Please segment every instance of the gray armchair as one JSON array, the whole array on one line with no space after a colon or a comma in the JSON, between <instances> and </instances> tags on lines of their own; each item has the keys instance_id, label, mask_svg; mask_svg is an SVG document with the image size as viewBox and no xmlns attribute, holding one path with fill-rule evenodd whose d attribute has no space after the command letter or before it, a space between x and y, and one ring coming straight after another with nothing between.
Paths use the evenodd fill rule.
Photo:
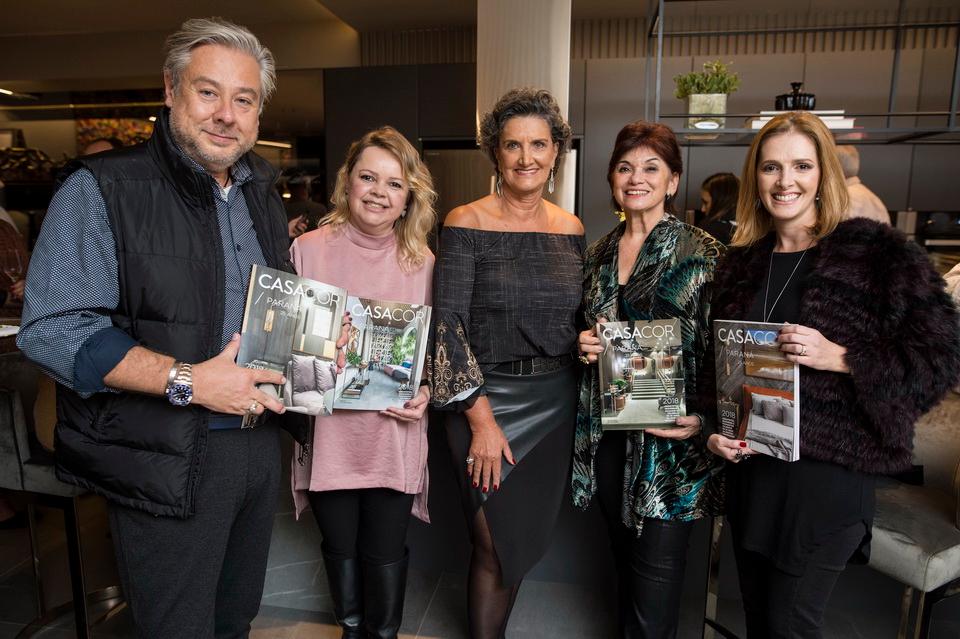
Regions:
<instances>
[{"instance_id":1,"label":"gray armchair","mask_svg":"<svg viewBox=\"0 0 960 639\"><path fill-rule=\"evenodd\" d=\"M876 495L877 510L872 533L870 567L904 584L898 637L924 638L928 636L929 623L933 605L944 598L960 593L960 396L953 391L943 402L917 423L915 442L915 461L924 465L924 486L916 486L885 478L879 483Z\"/></svg>"}]
</instances>

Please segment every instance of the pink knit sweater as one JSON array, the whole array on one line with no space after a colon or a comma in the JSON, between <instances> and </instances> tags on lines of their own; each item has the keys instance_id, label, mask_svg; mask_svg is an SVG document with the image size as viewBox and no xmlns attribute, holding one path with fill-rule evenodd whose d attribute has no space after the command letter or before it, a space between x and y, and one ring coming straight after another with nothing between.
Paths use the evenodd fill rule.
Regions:
<instances>
[{"instance_id":1,"label":"pink knit sweater","mask_svg":"<svg viewBox=\"0 0 960 639\"><path fill-rule=\"evenodd\" d=\"M292 465L292 488L298 517L307 506L306 491L317 491L384 487L416 496L412 514L427 522L427 415L417 423L402 422L374 411L336 410L332 415L317 418L312 455L301 466L297 461L300 450L295 450ZM366 235L348 223L335 227L325 226L296 238L291 247L291 257L298 274L347 289L350 295L430 305L434 256L430 254L421 268L413 273L404 272L399 265L394 234L378 237Z\"/></svg>"}]
</instances>

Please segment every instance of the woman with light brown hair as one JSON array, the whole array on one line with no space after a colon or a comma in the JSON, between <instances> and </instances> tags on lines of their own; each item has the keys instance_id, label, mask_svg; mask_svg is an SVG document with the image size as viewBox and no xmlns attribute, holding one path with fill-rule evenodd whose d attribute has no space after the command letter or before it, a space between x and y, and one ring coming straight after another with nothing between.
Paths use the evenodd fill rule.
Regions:
<instances>
[{"instance_id":1,"label":"woman with light brown hair","mask_svg":"<svg viewBox=\"0 0 960 639\"><path fill-rule=\"evenodd\" d=\"M712 309L714 319L781 323L778 341L788 360L799 364L800 460L787 462L751 451L748 442L711 434L707 443L710 450L728 461L727 508L746 615L748 637L819 637L831 590L847 562L867 555L874 512L875 476L909 468L915 419L932 407L960 375L960 343L957 314L925 252L898 231L863 218L844 221L848 196L831 134L817 116L799 111L774 116L755 137L744 164L733 243L717 271Z\"/></svg>"},{"instance_id":2,"label":"woman with light brown hair","mask_svg":"<svg viewBox=\"0 0 960 639\"><path fill-rule=\"evenodd\" d=\"M322 551L336 619L343 629L343 637L395 637L401 623L407 567L406 532L411 512L420 519L428 520L426 507L427 467L426 409L431 396L427 384L420 384L417 394L402 407L376 411L346 410L317 418L312 449L305 466L293 461L295 498L298 516L309 502L322 534ZM369 132L351 146L337 177L332 199L333 209L319 229L298 237L291 246L292 261L300 275L345 288L353 296L415 304L430 304L434 257L427 245L427 236L435 224L433 180L414 147L396 129L385 127Z\"/></svg>"}]
</instances>

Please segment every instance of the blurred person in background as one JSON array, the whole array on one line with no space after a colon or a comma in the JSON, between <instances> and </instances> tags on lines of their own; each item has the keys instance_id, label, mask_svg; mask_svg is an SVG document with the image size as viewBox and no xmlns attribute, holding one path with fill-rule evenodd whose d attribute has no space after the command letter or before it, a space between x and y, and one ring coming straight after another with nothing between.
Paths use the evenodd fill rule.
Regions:
<instances>
[{"instance_id":1,"label":"blurred person in background","mask_svg":"<svg viewBox=\"0 0 960 639\"><path fill-rule=\"evenodd\" d=\"M880 198L861 182L859 177L860 163L860 155L856 147L852 145L838 145L837 150L837 157L840 163L849 196L849 204L846 213L846 218L863 217L885 224L890 225L890 216L887 208Z\"/></svg>"}]
</instances>

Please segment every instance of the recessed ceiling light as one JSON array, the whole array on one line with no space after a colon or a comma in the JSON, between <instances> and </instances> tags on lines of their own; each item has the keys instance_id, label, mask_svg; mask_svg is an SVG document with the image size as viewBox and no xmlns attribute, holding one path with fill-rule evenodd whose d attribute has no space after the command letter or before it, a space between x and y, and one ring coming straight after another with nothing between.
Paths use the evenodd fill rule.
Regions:
<instances>
[{"instance_id":1,"label":"recessed ceiling light","mask_svg":"<svg viewBox=\"0 0 960 639\"><path fill-rule=\"evenodd\" d=\"M258 145L277 148L290 149L292 148L292 144L287 142L282 142L266 140L259 140L255 143Z\"/></svg>"}]
</instances>

